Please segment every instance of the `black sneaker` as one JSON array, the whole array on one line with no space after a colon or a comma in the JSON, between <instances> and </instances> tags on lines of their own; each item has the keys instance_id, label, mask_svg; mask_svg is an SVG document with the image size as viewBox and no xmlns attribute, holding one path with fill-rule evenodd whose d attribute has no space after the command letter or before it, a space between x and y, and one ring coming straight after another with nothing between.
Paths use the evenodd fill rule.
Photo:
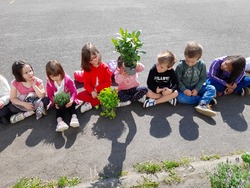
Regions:
<instances>
[{"instance_id":1,"label":"black sneaker","mask_svg":"<svg viewBox=\"0 0 250 188\"><path fill-rule=\"evenodd\" d=\"M212 110L210 106L207 104L201 104L195 107L196 111L202 114L207 116L212 117L216 115L216 112Z\"/></svg>"},{"instance_id":2,"label":"black sneaker","mask_svg":"<svg viewBox=\"0 0 250 188\"><path fill-rule=\"evenodd\" d=\"M177 98L175 98L171 99L170 101L168 101L171 105L176 106L177 102Z\"/></svg>"},{"instance_id":3,"label":"black sneaker","mask_svg":"<svg viewBox=\"0 0 250 188\"><path fill-rule=\"evenodd\" d=\"M143 105L144 108L148 108L149 107L157 105L156 104L156 103L155 99L149 99L145 100L145 101Z\"/></svg>"}]
</instances>

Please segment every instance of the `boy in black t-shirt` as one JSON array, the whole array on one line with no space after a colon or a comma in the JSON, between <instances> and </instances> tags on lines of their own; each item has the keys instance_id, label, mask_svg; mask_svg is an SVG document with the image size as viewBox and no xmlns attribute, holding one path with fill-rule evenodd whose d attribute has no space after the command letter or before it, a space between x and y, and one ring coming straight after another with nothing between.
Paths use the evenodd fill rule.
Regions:
<instances>
[{"instance_id":1,"label":"boy in black t-shirt","mask_svg":"<svg viewBox=\"0 0 250 188\"><path fill-rule=\"evenodd\" d=\"M154 106L158 104L168 102L172 105L175 106L177 102L176 96L177 97L178 96L177 87L177 80L173 66L174 65L176 61L175 56L172 52L168 51L164 51L159 54L157 60L159 61L155 64L154 64L149 73L147 81L147 85L149 90L146 96L149 98L144 102L143 107L146 108L152 106Z\"/></svg>"}]
</instances>

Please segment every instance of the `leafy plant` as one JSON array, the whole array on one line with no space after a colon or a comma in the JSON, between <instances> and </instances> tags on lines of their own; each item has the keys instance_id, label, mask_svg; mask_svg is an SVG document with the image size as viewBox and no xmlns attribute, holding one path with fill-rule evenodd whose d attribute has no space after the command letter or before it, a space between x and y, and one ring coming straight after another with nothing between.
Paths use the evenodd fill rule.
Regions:
<instances>
[{"instance_id":1,"label":"leafy plant","mask_svg":"<svg viewBox=\"0 0 250 188\"><path fill-rule=\"evenodd\" d=\"M249 169L247 169L242 166L240 166L236 164L232 164L228 162L226 163L219 163L215 168L214 172L212 173L210 173L209 177L211 185L212 188L221 188L244 187L250 187L250 183L249 180L250 174Z\"/></svg>"},{"instance_id":2,"label":"leafy plant","mask_svg":"<svg viewBox=\"0 0 250 188\"><path fill-rule=\"evenodd\" d=\"M59 93L54 96L54 100L55 104L56 104L60 107L58 108L63 108L70 100L70 93L61 92Z\"/></svg>"},{"instance_id":3,"label":"leafy plant","mask_svg":"<svg viewBox=\"0 0 250 188\"><path fill-rule=\"evenodd\" d=\"M138 61L140 61L140 56L141 54L145 54L146 52L138 50L143 46L143 43L141 42L139 37L141 33L141 31L138 31L128 32L128 30L123 30L121 27L117 37L112 39L112 43L113 43L117 52L121 54L120 55L124 63L125 68L126 67L135 68Z\"/></svg>"},{"instance_id":4,"label":"leafy plant","mask_svg":"<svg viewBox=\"0 0 250 188\"><path fill-rule=\"evenodd\" d=\"M104 88L98 95L98 99L99 99L101 104L102 110L100 114L102 116L107 117L111 119L114 119L116 117L116 113L115 110L118 105L119 102L118 93L117 89L109 87L110 88Z\"/></svg>"},{"instance_id":5,"label":"leafy plant","mask_svg":"<svg viewBox=\"0 0 250 188\"><path fill-rule=\"evenodd\" d=\"M241 157L244 162L250 165L250 153L247 153L247 152L243 154L242 153Z\"/></svg>"}]
</instances>

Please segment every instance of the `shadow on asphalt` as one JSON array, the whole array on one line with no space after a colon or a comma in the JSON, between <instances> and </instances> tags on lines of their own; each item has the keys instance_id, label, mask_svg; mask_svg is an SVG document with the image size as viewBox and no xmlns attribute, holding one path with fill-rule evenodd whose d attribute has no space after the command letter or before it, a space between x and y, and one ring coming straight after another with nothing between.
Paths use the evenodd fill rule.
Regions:
<instances>
[{"instance_id":1,"label":"shadow on asphalt","mask_svg":"<svg viewBox=\"0 0 250 188\"><path fill-rule=\"evenodd\" d=\"M212 126L216 126L216 121L212 118L201 115L195 112L194 106L179 104L175 107L170 106L166 109L166 104L159 105L155 107L142 110L142 103L135 103L127 107L119 108L119 113L116 119L112 120L103 117L99 117L96 123L93 124L92 133L97 139L106 139L110 140L112 145L111 152L108 158L108 164L103 169L99 176L105 178L119 176L122 171L123 163L126 158L126 152L127 148L133 139L137 132L137 126L144 126L142 125L136 125L132 112L136 114L140 117L149 116L151 118L149 131L151 136L158 138L163 138L169 136L172 130L167 118L177 113L181 118L176 120L176 124L179 124L179 133L184 139L189 141L196 140L199 136L199 125L194 121L194 117L198 117ZM63 147L68 148L72 147L76 140L77 134L84 132L85 127L90 120L91 115L79 115L79 120L82 126L78 129L69 129L63 134L55 132L56 121L55 118L55 110L50 110L49 115L44 117L37 121L34 116L27 119L14 125L0 126L0 153L4 150L18 137L28 130L32 130L31 131L26 140L26 145L29 147L33 147L42 142L54 145L57 150ZM243 115L244 107L246 105L250 105L249 97L243 97L233 95L217 98L218 104L212 109L218 111L221 115L223 122L227 123L234 130L242 132L247 130L248 125ZM119 142L119 138L125 133L126 135L123 142ZM92 115L99 115L99 110L92 110ZM66 123L69 123L70 117L66 115ZM114 124L117 126L110 126L110 124Z\"/></svg>"},{"instance_id":2,"label":"shadow on asphalt","mask_svg":"<svg viewBox=\"0 0 250 188\"><path fill-rule=\"evenodd\" d=\"M126 110L124 111L125 108L119 108L120 112L118 113L122 114L122 115L117 122L117 119L113 122L106 118L102 117L99 118L97 122L93 125L92 129L93 135L94 135L98 138L96 139L101 139L105 138L111 141L111 152L108 158L109 164L106 165L103 170L99 175L99 176L104 178L111 177L115 177L119 176L122 171L123 163L126 158L126 150L128 145L130 144L134 137L137 131L135 121L131 113L131 111ZM123 142L118 141L118 140L124 132L126 132L125 137ZM115 126L110 126L111 122L115 124Z\"/></svg>"}]
</instances>

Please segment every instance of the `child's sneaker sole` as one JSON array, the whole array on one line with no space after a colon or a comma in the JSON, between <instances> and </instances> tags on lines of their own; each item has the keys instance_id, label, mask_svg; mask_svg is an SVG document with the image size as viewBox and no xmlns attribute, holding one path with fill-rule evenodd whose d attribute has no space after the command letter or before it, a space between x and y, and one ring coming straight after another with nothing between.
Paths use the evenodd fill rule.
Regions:
<instances>
[{"instance_id":1,"label":"child's sneaker sole","mask_svg":"<svg viewBox=\"0 0 250 188\"><path fill-rule=\"evenodd\" d=\"M57 126L56 131L57 132L62 132L68 129L70 127L66 126Z\"/></svg>"},{"instance_id":2,"label":"child's sneaker sole","mask_svg":"<svg viewBox=\"0 0 250 188\"><path fill-rule=\"evenodd\" d=\"M201 113L202 114L207 116L212 117L216 116L216 112L212 110L203 108L199 106L196 106L195 108L197 112Z\"/></svg>"}]
</instances>

